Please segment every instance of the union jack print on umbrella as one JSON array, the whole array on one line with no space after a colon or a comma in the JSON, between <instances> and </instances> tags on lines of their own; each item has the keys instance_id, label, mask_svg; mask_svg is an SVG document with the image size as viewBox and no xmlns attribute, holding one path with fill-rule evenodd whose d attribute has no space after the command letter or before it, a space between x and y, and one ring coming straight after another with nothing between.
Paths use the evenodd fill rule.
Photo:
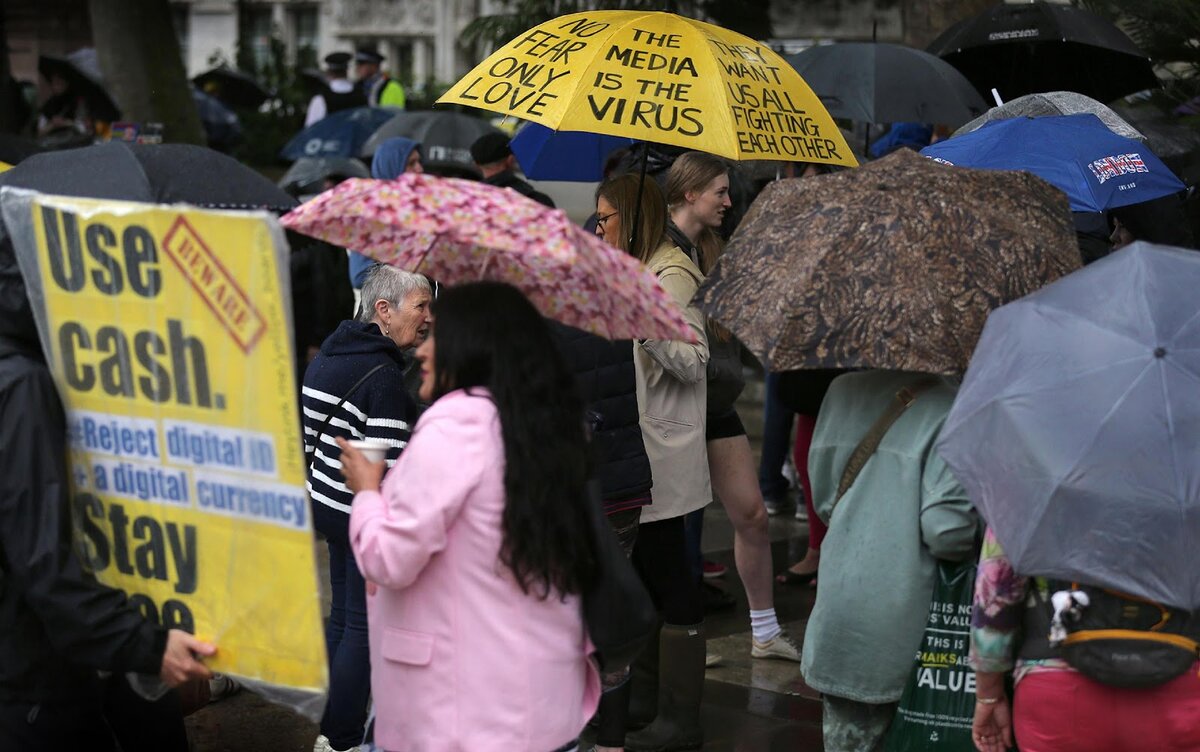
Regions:
<instances>
[{"instance_id":1,"label":"union jack print on umbrella","mask_svg":"<svg viewBox=\"0 0 1200 752\"><path fill-rule=\"evenodd\" d=\"M284 227L354 250L391 265L430 276L447 285L480 280L504 281L520 289L548 318L613 339L642 338L694 340L680 310L652 274L636 260L571 223L565 213L548 208L509 189L502 189L472 181L406 173L396 180L349 179L282 217Z\"/></svg>"}]
</instances>

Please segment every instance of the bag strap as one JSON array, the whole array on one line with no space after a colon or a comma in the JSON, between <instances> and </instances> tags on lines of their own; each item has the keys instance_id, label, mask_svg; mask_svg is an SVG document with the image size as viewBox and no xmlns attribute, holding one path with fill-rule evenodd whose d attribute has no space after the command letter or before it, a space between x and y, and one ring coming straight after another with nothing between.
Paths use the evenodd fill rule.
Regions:
<instances>
[{"instance_id":1,"label":"bag strap","mask_svg":"<svg viewBox=\"0 0 1200 752\"><path fill-rule=\"evenodd\" d=\"M312 457L308 459L308 466L310 475L311 475L313 463L315 462L315 454L321 440L333 416L356 390L374 374L388 365L387 363L381 363L372 368L353 384L339 401L327 414L318 431L313 443L314 449Z\"/></svg>"},{"instance_id":2,"label":"bag strap","mask_svg":"<svg viewBox=\"0 0 1200 752\"><path fill-rule=\"evenodd\" d=\"M932 377L924 377L918 381L904 387L897 391L892 401L882 415L874 423L852 453L843 471L834 504L834 508L851 486L876 450L887 432L896 421L921 394L939 383L939 379Z\"/></svg>"}]
</instances>

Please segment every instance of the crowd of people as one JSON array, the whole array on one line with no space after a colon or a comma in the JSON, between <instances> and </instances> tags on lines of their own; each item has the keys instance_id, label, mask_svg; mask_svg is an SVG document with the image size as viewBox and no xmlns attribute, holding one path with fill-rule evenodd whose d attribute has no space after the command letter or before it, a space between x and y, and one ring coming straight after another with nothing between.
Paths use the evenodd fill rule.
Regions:
<instances>
[{"instance_id":1,"label":"crowd of people","mask_svg":"<svg viewBox=\"0 0 1200 752\"><path fill-rule=\"evenodd\" d=\"M351 706L330 701L316 749L348 750L360 742L368 712L362 677L371 673L377 723L373 738L386 750L426 739L428 748L472 746L477 732L530 749L574 749L581 737L598 751L693 749L703 744L701 713L706 662L700 535L704 507L714 498L723 505L735 531L734 559L750 605L751 656L800 662L805 682L823 695L825 749L835 752L882 749L925 624L938 563L977 558L985 529L964 489L933 448L957 392L957 379L891 371L803 371L769 375L764 453L757 468L735 404L744 382L741 346L729 332L696 309L692 298L723 250L722 226L732 206L730 163L702 152L674 154L657 179L619 170L599 186L591 226L604 241L641 261L683 310L697 342L647 340L613 342L531 315L515 325L518 293L490 282L456 287L428 304L433 326L413 355L422 378L411 400L433 402L410 435L385 437L393 447L385 464L371 465L346 440L373 435L349 419L319 438L312 424L328 416L340 390L331 388L306 406L307 433L322 452L341 447L341 477L333 465L313 470L314 484L333 480L349 501L349 545L330 543L332 568L349 571L357 561L371 607L360 610ZM578 601L588 579L587 564L550 544L556 535L576 535L576 546L586 547L575 507L548 505L535 525L527 516L548 487L574 490L588 473L600 480L607 519L653 598L662 622L652 643L631 666L596 672ZM975 746L990 752L1014 741L1004 684L1016 652L986 637L998 619L985 567L998 558L990 533L984 544L972 661L979 672ZM427 323L423 308L406 305L407 295L429 300L416 275L375 265L361 295L377 313L355 325L400 360L404 346L379 312L409 310L412 322ZM773 575L766 519L784 508L787 482L779 476L796 416L794 461L811 539L805 559ZM780 625L774 609L774 585L811 586L821 582L802 642ZM591 447L571 430L551 449L528 424L535 403L586 417ZM897 393L912 394L902 422L886 433L847 485L846 466ZM1026 703L1031 711L1015 725L1024 750L1051 749L1052 704ZM330 654L342 656L350 617L336 587ZM489 720L453 726L449 714L468 701ZM337 360L324 350L305 378L306 391ZM1145 232L1186 237L1178 214ZM493 630L475 631L480 608L505 615ZM339 378L344 389L372 364L362 359ZM523 472L491 474L488 452ZM1160 696L1193 696L1197 690L1182 679ZM479 144L476 151L508 159L502 144ZM458 476L453 484L428 485L452 466ZM512 631L539 635L535 646L514 640ZM538 676L532 685L513 686L512 676ZM1117 224L1112 249L1120 248L1127 228ZM554 713L533 713L553 694ZM470 688L461 685L467 660L473 665ZM503 666L472 656L505 654ZM802 179L817 179L829 169L813 167ZM1050 714L1044 721L1030 720L1034 707ZM331 700L341 686L335 661ZM466 309L479 316L466 334ZM590 470L573 463L590 454ZM344 540L345 519L333 535Z\"/></svg>"}]
</instances>

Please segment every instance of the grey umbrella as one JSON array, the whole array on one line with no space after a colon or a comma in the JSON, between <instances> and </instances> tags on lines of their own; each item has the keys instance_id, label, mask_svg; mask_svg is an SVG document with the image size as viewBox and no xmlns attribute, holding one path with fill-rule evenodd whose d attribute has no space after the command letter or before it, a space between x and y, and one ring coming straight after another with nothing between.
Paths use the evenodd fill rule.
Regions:
<instances>
[{"instance_id":1,"label":"grey umbrella","mask_svg":"<svg viewBox=\"0 0 1200 752\"><path fill-rule=\"evenodd\" d=\"M477 171L469 150L477 138L489 133L501 132L497 128L481 118L452 111L401 111L377 129L362 147L360 157L371 157L382 142L390 138L399 136L412 139L422 144L422 160L427 166L454 166L470 172Z\"/></svg>"},{"instance_id":2,"label":"grey umbrella","mask_svg":"<svg viewBox=\"0 0 1200 752\"><path fill-rule=\"evenodd\" d=\"M902 45L870 42L845 42L812 47L787 59L820 98L833 117L871 123L919 122L933 124L958 125L983 112L987 105L967 78L949 64L926 52Z\"/></svg>"},{"instance_id":3,"label":"grey umbrella","mask_svg":"<svg viewBox=\"0 0 1200 752\"><path fill-rule=\"evenodd\" d=\"M1037 117L1067 115L1085 113L1095 114L1110 131L1125 137L1145 142L1145 136L1109 107L1098 101L1082 94L1066 91L1056 91L1025 95L990 109L982 115L967 123L955 131L955 136L971 132L994 120L1022 117Z\"/></svg>"},{"instance_id":4,"label":"grey umbrella","mask_svg":"<svg viewBox=\"0 0 1200 752\"><path fill-rule=\"evenodd\" d=\"M995 533L1018 572L1100 585L1188 610L1200 609L1200 569L1195 559L1200 542L1200 314L1200 253L1138 242L996 311L990 315L937 447Z\"/></svg>"},{"instance_id":5,"label":"grey umbrella","mask_svg":"<svg viewBox=\"0 0 1200 752\"><path fill-rule=\"evenodd\" d=\"M289 193L295 195L318 193L326 189L322 182L327 178L342 179L354 177L359 178L371 178L369 169L358 159L341 157L305 157L297 160L276 184Z\"/></svg>"}]
</instances>

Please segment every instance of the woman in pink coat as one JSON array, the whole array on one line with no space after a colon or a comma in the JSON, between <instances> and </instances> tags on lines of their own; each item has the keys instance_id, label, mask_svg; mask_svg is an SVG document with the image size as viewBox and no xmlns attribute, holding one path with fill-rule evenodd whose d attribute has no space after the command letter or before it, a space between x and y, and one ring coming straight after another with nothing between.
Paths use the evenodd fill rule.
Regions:
<instances>
[{"instance_id":1,"label":"woman in pink coat","mask_svg":"<svg viewBox=\"0 0 1200 752\"><path fill-rule=\"evenodd\" d=\"M350 516L350 540L358 565L369 584L368 613L372 688L377 714L375 742L390 752L512 751L543 752L574 749L578 734L596 708L601 690L577 595L593 581L595 563L583 503L587 464L584 410L546 325L536 310L515 288L497 283L473 283L448 290L433 304L434 332L416 353L422 368L421 398L434 404L421 418L403 455L379 486L384 463L370 463L349 445L343 445L344 475L355 495Z\"/></svg>"}]
</instances>

